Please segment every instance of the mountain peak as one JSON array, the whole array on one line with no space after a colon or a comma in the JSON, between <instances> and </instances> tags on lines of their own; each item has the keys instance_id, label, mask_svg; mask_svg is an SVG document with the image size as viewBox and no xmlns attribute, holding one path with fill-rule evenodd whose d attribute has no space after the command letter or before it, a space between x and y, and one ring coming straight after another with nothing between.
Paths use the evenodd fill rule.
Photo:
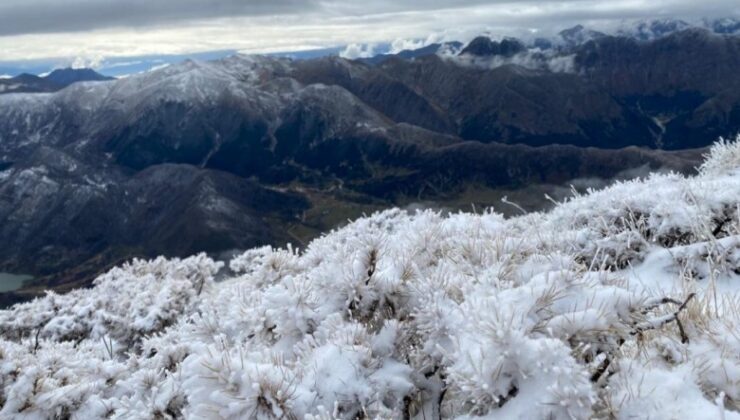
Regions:
<instances>
[{"instance_id":1,"label":"mountain peak","mask_svg":"<svg viewBox=\"0 0 740 420\"><path fill-rule=\"evenodd\" d=\"M714 32L720 34L740 34L740 20L733 18L719 18L721 19L707 20L704 21L704 25L709 28Z\"/></svg>"},{"instance_id":2,"label":"mountain peak","mask_svg":"<svg viewBox=\"0 0 740 420\"><path fill-rule=\"evenodd\" d=\"M600 38L606 36L604 33L589 29L580 24L573 27L560 31L558 35L568 45L573 46L583 44L591 40Z\"/></svg>"},{"instance_id":3,"label":"mountain peak","mask_svg":"<svg viewBox=\"0 0 740 420\"><path fill-rule=\"evenodd\" d=\"M497 56L510 57L526 50L525 46L522 42L515 38L505 38L499 42L500 41L494 41L488 37L484 36L480 36L475 38L462 50L461 55L465 54L479 56Z\"/></svg>"},{"instance_id":4,"label":"mountain peak","mask_svg":"<svg viewBox=\"0 0 740 420\"><path fill-rule=\"evenodd\" d=\"M463 44L456 41L450 41L452 42L434 43L415 49L405 49L396 53L387 53L379 54L369 58L359 59L364 63L372 65L378 65L383 63L392 58L398 58L406 60L411 60L427 56L438 54L455 54L462 48Z\"/></svg>"},{"instance_id":5,"label":"mountain peak","mask_svg":"<svg viewBox=\"0 0 740 420\"><path fill-rule=\"evenodd\" d=\"M77 82L90 81L102 81L113 80L114 78L102 75L94 70L89 68L81 68L79 69L68 68L56 69L43 78L61 86L65 87Z\"/></svg>"},{"instance_id":6,"label":"mountain peak","mask_svg":"<svg viewBox=\"0 0 740 420\"><path fill-rule=\"evenodd\" d=\"M620 28L616 34L620 36L627 36L642 41L648 41L664 37L673 33L689 29L694 26L682 20L672 19L654 19L650 20L639 21L625 27Z\"/></svg>"}]
</instances>

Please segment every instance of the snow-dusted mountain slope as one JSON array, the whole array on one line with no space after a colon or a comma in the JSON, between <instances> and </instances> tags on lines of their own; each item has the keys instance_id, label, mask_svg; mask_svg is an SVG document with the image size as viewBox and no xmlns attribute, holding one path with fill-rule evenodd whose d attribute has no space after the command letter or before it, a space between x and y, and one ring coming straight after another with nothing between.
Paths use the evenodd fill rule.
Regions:
<instances>
[{"instance_id":1,"label":"snow-dusted mountain slope","mask_svg":"<svg viewBox=\"0 0 740 420\"><path fill-rule=\"evenodd\" d=\"M740 222L740 143L719 143L695 177L660 175L620 184L563 202L552 211L506 220L496 213L442 215L429 211L413 214L394 209L364 218L312 242L305 250L258 248L232 259L227 280L213 281L222 265L202 255L180 260L134 261L100 276L92 289L54 294L0 312L0 417L25 419L164 418L220 419L267 418L493 418L502 419L569 418L740 419Z\"/></svg>"},{"instance_id":2,"label":"snow-dusted mountain slope","mask_svg":"<svg viewBox=\"0 0 740 420\"><path fill-rule=\"evenodd\" d=\"M653 41L682 31L694 29L704 30L710 33L725 35L736 35L740 33L740 20L734 18L712 19L704 19L688 21L677 19L664 18L662 19L648 19L626 20L621 22L615 26L609 25L597 29L587 27L583 25L577 25L559 32L557 36L550 40L555 45L566 45L575 46L610 35L630 38L639 41Z\"/></svg>"},{"instance_id":3,"label":"snow-dusted mountain slope","mask_svg":"<svg viewBox=\"0 0 740 420\"><path fill-rule=\"evenodd\" d=\"M725 105L706 107L717 118L701 114L708 127L687 118L697 139L706 127L715 130L698 144L677 144L670 139L685 126L660 119L665 128L605 90L573 74L529 70L511 66L484 71L431 56L417 60L391 60L378 67L334 57L306 61L239 55L212 62L190 61L121 80L77 83L53 94L0 94L0 221L0 243L13 243L14 247L0 247L0 272L27 273L36 279L12 296L0 295L0 306L32 297L41 285L69 288L88 284L102 271L132 257L185 256L200 252L218 253L308 240L363 212L425 201L456 205L468 188L501 189L534 184L560 185L573 179L595 177L607 180L642 166L690 173L702 152L622 148L630 145L653 146L659 131L661 143L677 150L707 145L707 139L735 131L732 96ZM705 60L707 65L722 70L722 66ZM574 145L604 147L599 150Z\"/></svg>"}]
</instances>

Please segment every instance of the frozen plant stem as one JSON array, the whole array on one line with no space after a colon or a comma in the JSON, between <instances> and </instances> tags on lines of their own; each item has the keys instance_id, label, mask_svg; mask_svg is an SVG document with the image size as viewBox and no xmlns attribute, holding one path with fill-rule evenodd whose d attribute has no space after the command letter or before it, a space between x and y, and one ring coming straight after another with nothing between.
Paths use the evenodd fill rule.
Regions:
<instances>
[{"instance_id":1,"label":"frozen plant stem","mask_svg":"<svg viewBox=\"0 0 740 420\"><path fill-rule=\"evenodd\" d=\"M631 334L636 335L642 334L644 331L657 329L669 323L674 321L677 323L681 337L681 342L685 344L689 342L689 338L686 334L682 324L679 318L679 314L684 310L689 302L695 297L695 293L691 293L679 307L675 312L669 315L650 320L638 325ZM673 303L678 304L678 301L669 298L665 298L659 302L664 303Z\"/></svg>"}]
</instances>

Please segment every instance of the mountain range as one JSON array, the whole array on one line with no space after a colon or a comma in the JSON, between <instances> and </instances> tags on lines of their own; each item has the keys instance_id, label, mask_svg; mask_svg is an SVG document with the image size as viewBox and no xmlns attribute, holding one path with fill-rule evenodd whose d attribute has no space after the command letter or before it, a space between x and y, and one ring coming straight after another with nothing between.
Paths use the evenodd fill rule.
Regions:
<instances>
[{"instance_id":1,"label":"mountain range","mask_svg":"<svg viewBox=\"0 0 740 420\"><path fill-rule=\"evenodd\" d=\"M62 69L57 69L44 76L38 76L26 73L21 74L17 76L4 79L0 78L0 94L19 93L31 93L54 92L58 91L75 83L86 81L105 81L114 80L114 78L102 75L91 69L79 69L66 68Z\"/></svg>"},{"instance_id":2,"label":"mountain range","mask_svg":"<svg viewBox=\"0 0 740 420\"><path fill-rule=\"evenodd\" d=\"M350 60L333 56L302 60L274 57L238 55L211 62L190 61L123 79L102 81L90 72L62 71L39 80L66 88L0 95L0 218L0 240L15 246L0 248L0 272L32 274L37 279L18 292L4 295L5 302L25 299L49 287L61 290L87 284L102 269L133 256L186 255L201 251L217 254L267 244L302 243L360 214L392 206L436 206L452 209L494 205L507 195L523 200L525 211L542 208L543 199L534 200L522 191L537 195L563 193L570 185L590 187L657 169L691 173L707 144L740 130L740 37L696 28L679 29L658 38L597 34L580 26L561 33L562 41L534 46L520 39L479 37L468 43L447 43L370 59Z\"/></svg>"}]
</instances>

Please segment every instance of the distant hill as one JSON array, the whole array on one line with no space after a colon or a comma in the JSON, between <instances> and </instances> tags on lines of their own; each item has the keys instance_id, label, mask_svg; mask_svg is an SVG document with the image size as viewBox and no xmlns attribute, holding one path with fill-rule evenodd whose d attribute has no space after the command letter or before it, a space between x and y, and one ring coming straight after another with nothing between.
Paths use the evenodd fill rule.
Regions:
<instances>
[{"instance_id":1,"label":"distant hill","mask_svg":"<svg viewBox=\"0 0 740 420\"><path fill-rule=\"evenodd\" d=\"M53 92L62 88L53 82L38 76L25 73L11 78L0 79L0 94L13 93L34 93Z\"/></svg>"},{"instance_id":2,"label":"distant hill","mask_svg":"<svg viewBox=\"0 0 740 420\"><path fill-rule=\"evenodd\" d=\"M77 82L96 81L105 81L114 80L114 78L102 75L91 69L77 69L68 68L55 70L47 75L42 77L25 73L11 78L0 79L0 94L15 93L46 93L55 92Z\"/></svg>"},{"instance_id":3,"label":"distant hill","mask_svg":"<svg viewBox=\"0 0 740 420\"><path fill-rule=\"evenodd\" d=\"M58 69L53 71L48 75L43 78L60 86L65 87L77 82L92 81L99 81L114 80L114 78L102 75L93 70L88 68L80 69L64 68L66 69Z\"/></svg>"}]
</instances>

